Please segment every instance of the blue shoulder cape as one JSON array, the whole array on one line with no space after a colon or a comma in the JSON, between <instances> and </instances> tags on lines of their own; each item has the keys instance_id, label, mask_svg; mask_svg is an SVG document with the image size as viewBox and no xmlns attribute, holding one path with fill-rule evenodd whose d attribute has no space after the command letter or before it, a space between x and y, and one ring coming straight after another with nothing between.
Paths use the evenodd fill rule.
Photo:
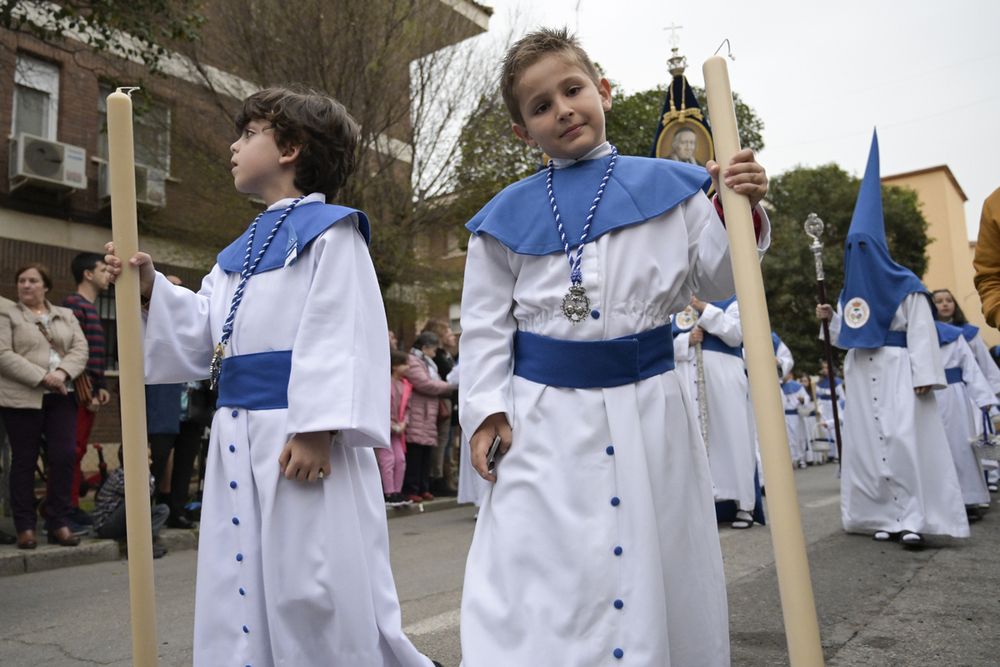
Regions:
<instances>
[{"instance_id":1,"label":"blue shoulder cape","mask_svg":"<svg viewBox=\"0 0 1000 667\"><path fill-rule=\"evenodd\" d=\"M937 330L939 345L945 345L953 342L964 334L963 328L938 321L935 321L935 325Z\"/></svg>"},{"instance_id":2,"label":"blue shoulder cape","mask_svg":"<svg viewBox=\"0 0 1000 667\"><path fill-rule=\"evenodd\" d=\"M817 383L817 387L825 389L829 389L829 380L827 376L823 376L821 380ZM835 385L840 386L843 382L842 378L837 377L835 380Z\"/></svg>"},{"instance_id":3,"label":"blue shoulder cape","mask_svg":"<svg viewBox=\"0 0 1000 667\"><path fill-rule=\"evenodd\" d=\"M776 355L778 350L778 349L782 342L780 338L772 331L772 338L773 350Z\"/></svg>"},{"instance_id":4,"label":"blue shoulder cape","mask_svg":"<svg viewBox=\"0 0 1000 667\"><path fill-rule=\"evenodd\" d=\"M281 225L255 272L259 273L284 267L290 231L294 233L298 241L298 253L302 253L309 243L329 227L354 213L358 213L358 229L367 243L370 243L370 227L368 219L363 212L351 208L315 202L294 207ZM240 273L244 263L250 227L218 255L217 262L223 270L233 273ZM251 257L256 257L284 209L264 212L257 226Z\"/></svg>"},{"instance_id":5,"label":"blue shoulder cape","mask_svg":"<svg viewBox=\"0 0 1000 667\"><path fill-rule=\"evenodd\" d=\"M787 395L795 393L804 386L796 381L793 380L788 382L781 384L781 389L783 393Z\"/></svg>"},{"instance_id":6,"label":"blue shoulder cape","mask_svg":"<svg viewBox=\"0 0 1000 667\"><path fill-rule=\"evenodd\" d=\"M973 325L966 323L968 324L962 325L963 335L967 342L971 342L979 333L979 328Z\"/></svg>"},{"instance_id":7,"label":"blue shoulder cape","mask_svg":"<svg viewBox=\"0 0 1000 667\"><path fill-rule=\"evenodd\" d=\"M669 160L619 156L612 175L596 211L588 236L588 242L616 229L644 222L665 212L698 193L709 178L704 168ZM504 189L479 212L466 226L474 235L489 234L518 254L541 256L564 250L546 189L547 173L543 170ZM581 161L553 172L553 190L570 247L577 247L589 211L611 159L607 157Z\"/></svg>"}]
</instances>

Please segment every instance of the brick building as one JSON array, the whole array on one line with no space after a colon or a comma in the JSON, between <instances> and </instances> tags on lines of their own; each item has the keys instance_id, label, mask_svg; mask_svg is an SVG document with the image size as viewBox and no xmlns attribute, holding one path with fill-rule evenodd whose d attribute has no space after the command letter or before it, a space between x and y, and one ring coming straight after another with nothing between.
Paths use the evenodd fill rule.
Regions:
<instances>
[{"instance_id":1,"label":"brick building","mask_svg":"<svg viewBox=\"0 0 1000 667\"><path fill-rule=\"evenodd\" d=\"M0 126L10 128L10 140L0 143L0 161L9 165L9 178L0 178L0 295L15 299L14 272L21 264L40 260L51 268L55 284L48 298L57 305L76 288L69 269L72 258L81 251L100 252L111 237L110 209L104 179L107 152L103 99L118 85L141 85L142 91L133 97L136 108L135 136L141 248L154 256L159 270L177 275L195 290L220 249L238 235L262 204L235 192L228 168L228 145L236 138L230 122L244 95L275 81L262 77L221 38L232 29L231 3L210 1L201 9L208 18L201 43L172 54L162 63L165 76L153 75L138 63L91 49L73 38L47 44L26 33L0 30ZM415 0L421 22L449 25L448 31L395 57L396 68L406 68L411 60L487 30L490 9L466 0ZM405 119L369 140L370 155L358 170L386 161L405 192L412 152ZM119 407L113 391L112 404L100 413L91 439L98 442L120 441ZM112 292L98 302L108 337L109 386L115 387L114 305ZM363 5L330 3L328 13L351 11ZM409 105L409 86L399 85L400 104ZM391 213L366 208L376 227L380 217ZM399 70L400 81L407 80L408 70Z\"/></svg>"}]
</instances>

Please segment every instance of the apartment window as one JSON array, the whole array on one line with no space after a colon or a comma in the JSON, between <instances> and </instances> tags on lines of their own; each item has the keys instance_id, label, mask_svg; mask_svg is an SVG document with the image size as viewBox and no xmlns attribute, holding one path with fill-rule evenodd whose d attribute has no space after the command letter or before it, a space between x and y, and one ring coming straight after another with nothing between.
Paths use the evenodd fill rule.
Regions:
<instances>
[{"instance_id":1,"label":"apartment window","mask_svg":"<svg viewBox=\"0 0 1000 667\"><path fill-rule=\"evenodd\" d=\"M136 93L133 97L135 111L134 118L133 135L136 163L158 169L169 175L170 165L170 110L166 105L154 100L146 107ZM98 103L101 131L98 139L97 156L106 160L108 156L108 145L106 127L106 97L116 90L110 86L102 84L100 88Z\"/></svg>"},{"instance_id":2,"label":"apartment window","mask_svg":"<svg viewBox=\"0 0 1000 667\"><path fill-rule=\"evenodd\" d=\"M57 140L59 67L25 54L18 54L16 58L12 132L15 136L23 132L50 140Z\"/></svg>"}]
</instances>

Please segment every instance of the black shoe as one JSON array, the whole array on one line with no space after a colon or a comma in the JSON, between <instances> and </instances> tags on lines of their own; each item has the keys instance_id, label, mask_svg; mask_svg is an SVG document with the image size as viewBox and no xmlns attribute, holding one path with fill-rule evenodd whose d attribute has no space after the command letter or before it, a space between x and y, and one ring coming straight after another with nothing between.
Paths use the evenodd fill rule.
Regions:
<instances>
[{"instance_id":1,"label":"black shoe","mask_svg":"<svg viewBox=\"0 0 1000 667\"><path fill-rule=\"evenodd\" d=\"M0 530L0 544L7 545L16 544L17 540L16 536L8 534Z\"/></svg>"},{"instance_id":2,"label":"black shoe","mask_svg":"<svg viewBox=\"0 0 1000 667\"><path fill-rule=\"evenodd\" d=\"M453 497L457 496L457 490L451 488L448 484L444 477L440 478L437 478L430 481L429 490L436 497Z\"/></svg>"},{"instance_id":3,"label":"black shoe","mask_svg":"<svg viewBox=\"0 0 1000 667\"><path fill-rule=\"evenodd\" d=\"M196 528L196 524L183 516L170 516L166 523L167 527L179 529L190 530Z\"/></svg>"},{"instance_id":4,"label":"black shoe","mask_svg":"<svg viewBox=\"0 0 1000 667\"><path fill-rule=\"evenodd\" d=\"M78 507L75 507L70 515L70 519L79 525L86 526L93 526L93 520L89 514Z\"/></svg>"},{"instance_id":5,"label":"black shoe","mask_svg":"<svg viewBox=\"0 0 1000 667\"><path fill-rule=\"evenodd\" d=\"M164 546L156 544L152 544L152 555L153 559L157 559L161 558L168 552L168 548Z\"/></svg>"},{"instance_id":6,"label":"black shoe","mask_svg":"<svg viewBox=\"0 0 1000 667\"><path fill-rule=\"evenodd\" d=\"M440 662L431 660L434 666L435 667L445 667Z\"/></svg>"}]
</instances>

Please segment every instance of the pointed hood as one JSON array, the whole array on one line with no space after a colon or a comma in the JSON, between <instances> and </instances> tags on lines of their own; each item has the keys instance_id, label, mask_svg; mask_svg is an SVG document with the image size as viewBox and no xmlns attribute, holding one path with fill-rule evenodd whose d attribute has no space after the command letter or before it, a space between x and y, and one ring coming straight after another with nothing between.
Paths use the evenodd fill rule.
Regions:
<instances>
[{"instance_id":1,"label":"pointed hood","mask_svg":"<svg viewBox=\"0 0 1000 667\"><path fill-rule=\"evenodd\" d=\"M878 348L884 345L894 314L904 298L914 292L925 293L930 300L930 294L913 272L893 261L888 251L883 218L877 134L873 134L871 150L847 238L844 256L845 283L839 299L843 316L838 345L845 348Z\"/></svg>"}]
</instances>

